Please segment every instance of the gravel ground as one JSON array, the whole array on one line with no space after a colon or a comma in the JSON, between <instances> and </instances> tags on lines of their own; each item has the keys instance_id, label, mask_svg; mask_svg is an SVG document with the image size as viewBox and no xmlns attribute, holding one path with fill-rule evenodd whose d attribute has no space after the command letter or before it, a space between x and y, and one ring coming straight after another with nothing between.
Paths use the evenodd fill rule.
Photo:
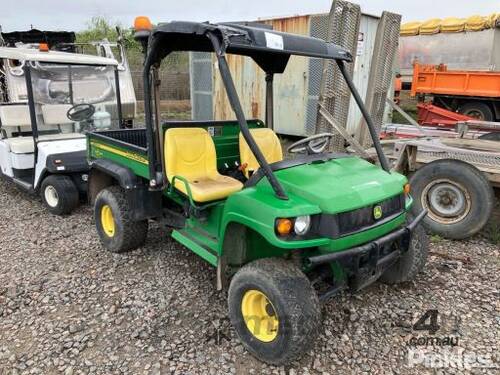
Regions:
<instances>
[{"instance_id":1,"label":"gravel ground","mask_svg":"<svg viewBox=\"0 0 500 375\"><path fill-rule=\"evenodd\" d=\"M267 366L254 359L244 350L227 321L225 293L217 293L213 287L215 272L199 258L168 238L164 230L152 224L146 246L127 255L111 255L100 248L89 207L83 207L68 218L53 217L39 203L5 182L0 183L0 374L162 374L175 372L181 374L298 374L363 373L370 374L405 373L436 373L429 365L438 366L444 362L437 361L447 354L463 352L466 356L479 355L482 363L498 366L500 312L499 285L499 248L478 237L469 241L455 242L440 240L432 244L428 266L416 281L393 287L375 284L356 295L344 294L329 302L324 309L324 329L312 350L288 368ZM426 337L429 333L412 330L412 324L428 309L438 309L440 328L434 336L458 338L458 345L452 349L444 347L429 348L436 356L433 363L410 365L407 353L417 350L409 345L413 337ZM493 373L499 369L465 369L460 366L452 372ZM437 373L450 372L442 368Z\"/></svg>"}]
</instances>

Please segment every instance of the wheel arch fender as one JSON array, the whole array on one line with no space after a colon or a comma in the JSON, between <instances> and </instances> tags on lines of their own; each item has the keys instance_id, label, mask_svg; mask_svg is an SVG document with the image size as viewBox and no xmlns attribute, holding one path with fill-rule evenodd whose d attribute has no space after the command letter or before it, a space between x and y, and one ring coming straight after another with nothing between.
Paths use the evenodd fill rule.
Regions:
<instances>
[{"instance_id":1,"label":"wheel arch fender","mask_svg":"<svg viewBox=\"0 0 500 375\"><path fill-rule=\"evenodd\" d=\"M283 248L275 245L265 236L257 225L240 220L236 220L234 219L227 222L221 235L220 256L222 264L226 267L233 268L238 268L255 259L265 257L278 257L282 256L290 251L290 249Z\"/></svg>"},{"instance_id":2,"label":"wheel arch fender","mask_svg":"<svg viewBox=\"0 0 500 375\"><path fill-rule=\"evenodd\" d=\"M88 180L88 193L89 203L93 204L98 193L105 188L112 185L118 185L125 190L131 190L137 188L139 181L136 175L128 168L108 160L102 159L91 161Z\"/></svg>"},{"instance_id":3,"label":"wheel arch fender","mask_svg":"<svg viewBox=\"0 0 500 375\"><path fill-rule=\"evenodd\" d=\"M150 191L144 180L136 175L131 169L108 160L102 159L97 159L90 164L88 184L88 195L89 203L93 205L98 194L102 190L113 185L117 185L126 191L129 204L132 211L132 217L136 221L160 217L162 212L162 190Z\"/></svg>"},{"instance_id":4,"label":"wheel arch fender","mask_svg":"<svg viewBox=\"0 0 500 375\"><path fill-rule=\"evenodd\" d=\"M225 242L231 240L232 231L235 227L240 228L245 228L246 231L251 231L256 233L270 245L279 248L275 242L276 240L275 238L271 238L271 230L266 226L261 223L255 221L237 214L231 213L224 219L220 232L220 238L222 239L220 251L222 256L227 248Z\"/></svg>"},{"instance_id":5,"label":"wheel arch fender","mask_svg":"<svg viewBox=\"0 0 500 375\"><path fill-rule=\"evenodd\" d=\"M44 179L48 177L51 173L46 169L48 168L43 168L40 173L36 176L36 180L33 189L34 187L34 191L37 193L39 192Z\"/></svg>"}]
</instances>

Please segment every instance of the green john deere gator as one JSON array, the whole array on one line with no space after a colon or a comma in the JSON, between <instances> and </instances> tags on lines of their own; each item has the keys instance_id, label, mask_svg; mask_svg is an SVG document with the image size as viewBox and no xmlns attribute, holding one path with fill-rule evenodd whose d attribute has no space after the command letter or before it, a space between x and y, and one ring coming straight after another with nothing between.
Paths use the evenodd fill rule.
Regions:
<instances>
[{"instance_id":1,"label":"green john deere gator","mask_svg":"<svg viewBox=\"0 0 500 375\"><path fill-rule=\"evenodd\" d=\"M136 27L136 37L143 45L145 53L144 70L145 128L93 132L88 134L88 155L90 160L89 193L94 205L96 227L103 245L109 251L120 253L135 249L145 243L149 220L155 220L173 228L172 237L215 267L218 290L228 287L229 317L240 340L253 355L267 363L284 364L306 352L313 342L321 326L321 304L344 289L356 291L378 280L388 283L397 283L412 279L422 270L426 261L428 240L419 224L426 212L410 219L408 212L412 202L406 177L391 171L376 135L373 124L344 64L353 58L348 51L318 39L278 32L259 26L181 22L162 23L150 29L148 20L142 18ZM280 142L273 130L273 76L284 72L291 54L335 60L367 123L378 157L378 164L347 154L326 152L332 134L320 134L300 140L287 149L294 158L284 159ZM158 114L158 68L162 60L173 51L201 51L215 53L220 74L236 117L236 121L160 121ZM266 74L266 122L245 119L226 59L226 53L251 57Z\"/></svg>"}]
</instances>

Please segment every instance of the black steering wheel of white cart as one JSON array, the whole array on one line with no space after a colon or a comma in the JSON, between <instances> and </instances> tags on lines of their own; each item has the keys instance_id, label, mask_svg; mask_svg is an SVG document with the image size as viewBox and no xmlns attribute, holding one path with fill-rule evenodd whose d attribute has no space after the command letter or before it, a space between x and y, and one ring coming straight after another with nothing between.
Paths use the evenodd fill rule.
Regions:
<instances>
[{"instance_id":1,"label":"black steering wheel of white cart","mask_svg":"<svg viewBox=\"0 0 500 375\"><path fill-rule=\"evenodd\" d=\"M329 144L333 134L329 133L322 133L320 134L314 135L303 139L289 146L286 150L290 153L305 153L309 155L314 154L318 154L322 153L326 149Z\"/></svg>"},{"instance_id":2,"label":"black steering wheel of white cart","mask_svg":"<svg viewBox=\"0 0 500 375\"><path fill-rule=\"evenodd\" d=\"M71 121L80 122L86 121L90 119L94 115L95 111L95 107L91 104L79 104L72 106L67 112L67 118L71 120Z\"/></svg>"}]
</instances>

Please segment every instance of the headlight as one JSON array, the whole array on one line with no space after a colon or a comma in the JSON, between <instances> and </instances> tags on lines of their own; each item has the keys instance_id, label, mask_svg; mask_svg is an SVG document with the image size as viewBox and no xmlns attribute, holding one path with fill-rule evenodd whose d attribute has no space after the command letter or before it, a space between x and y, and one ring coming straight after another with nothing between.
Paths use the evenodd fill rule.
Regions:
<instances>
[{"instance_id":1,"label":"headlight","mask_svg":"<svg viewBox=\"0 0 500 375\"><path fill-rule=\"evenodd\" d=\"M310 216L300 216L295 219L294 228L294 230L297 235L305 235L308 231L310 227L311 220Z\"/></svg>"},{"instance_id":2,"label":"headlight","mask_svg":"<svg viewBox=\"0 0 500 375\"><path fill-rule=\"evenodd\" d=\"M280 218L276 219L275 224L275 230L278 235L284 237L291 235L303 236L307 234L310 228L311 224L311 218L308 214L307 216L301 216L294 218Z\"/></svg>"}]
</instances>

